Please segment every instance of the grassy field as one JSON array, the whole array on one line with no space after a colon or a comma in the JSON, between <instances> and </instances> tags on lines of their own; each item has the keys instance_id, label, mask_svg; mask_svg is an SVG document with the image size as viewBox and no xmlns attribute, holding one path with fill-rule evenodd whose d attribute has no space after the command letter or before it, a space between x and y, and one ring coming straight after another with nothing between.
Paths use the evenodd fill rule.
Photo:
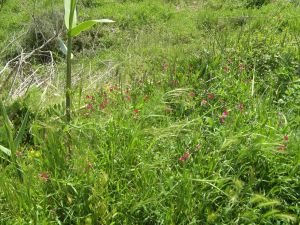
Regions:
<instances>
[{"instance_id":1,"label":"grassy field","mask_svg":"<svg viewBox=\"0 0 300 225\"><path fill-rule=\"evenodd\" d=\"M78 10L80 19L99 18L110 18L117 22L111 25L100 25L74 40L73 76L74 80L72 121L69 125L64 119L64 98L65 60L54 40L23 62L22 66L8 68L2 71L7 62L21 53L29 53L52 37L55 30L60 30L63 22L63 1L54 0L30 1L0 0L0 62L0 99L4 106L0 115L0 201L0 224L129 224L175 224L300 224L300 12L299 1L227 0L109 0L79 1ZM3 147L14 150L8 157ZM4 111L6 111L12 124L7 124ZM28 118L28 124L22 125L23 118ZM60 35L65 41L65 31Z\"/></svg>"}]
</instances>

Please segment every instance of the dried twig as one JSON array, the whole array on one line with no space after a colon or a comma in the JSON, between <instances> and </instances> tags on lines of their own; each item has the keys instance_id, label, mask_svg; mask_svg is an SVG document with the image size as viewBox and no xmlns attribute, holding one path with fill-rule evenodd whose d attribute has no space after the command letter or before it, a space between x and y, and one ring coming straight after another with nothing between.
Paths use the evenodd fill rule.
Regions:
<instances>
[{"instance_id":1,"label":"dried twig","mask_svg":"<svg viewBox=\"0 0 300 225\"><path fill-rule=\"evenodd\" d=\"M49 81L55 76L55 63L53 57L52 51L43 51L43 47L44 48L52 41L57 38L58 34L55 34L54 36L45 42L40 46L34 49L30 52L26 52L22 51L19 55L8 61L0 72L0 79L5 71L10 71L0 85L1 90L8 85L9 81L12 79L9 89L8 95L12 97L12 98L17 97L26 93L30 86L34 85L40 86ZM37 72L40 68L32 70L32 67L28 60L33 56L39 55L39 56L47 54L48 57L50 57L50 66L49 72L50 76L45 79L38 79ZM16 87L14 86L19 85Z\"/></svg>"},{"instance_id":2,"label":"dried twig","mask_svg":"<svg viewBox=\"0 0 300 225\"><path fill-rule=\"evenodd\" d=\"M0 72L0 77L6 69L13 63L15 62L15 63L19 61L19 65L23 63L25 61L30 58L37 52L43 49L45 46L58 37L58 34L55 34L55 35L40 46L32 50L31 52L27 53L22 52L22 53L14 58L7 62L3 69Z\"/></svg>"}]
</instances>

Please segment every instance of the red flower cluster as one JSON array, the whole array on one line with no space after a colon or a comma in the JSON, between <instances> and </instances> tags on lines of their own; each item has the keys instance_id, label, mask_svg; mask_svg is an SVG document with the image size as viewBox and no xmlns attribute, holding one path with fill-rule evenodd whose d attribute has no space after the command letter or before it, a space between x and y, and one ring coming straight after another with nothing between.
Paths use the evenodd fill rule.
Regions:
<instances>
[{"instance_id":1,"label":"red flower cluster","mask_svg":"<svg viewBox=\"0 0 300 225\"><path fill-rule=\"evenodd\" d=\"M278 148L278 151L283 152L284 152L287 146L286 142L285 144L281 144ZM283 141L288 142L289 138L288 135L284 135L283 140Z\"/></svg>"},{"instance_id":2,"label":"red flower cluster","mask_svg":"<svg viewBox=\"0 0 300 225\"><path fill-rule=\"evenodd\" d=\"M228 117L229 113L226 109L222 114L222 116L220 118L220 122L223 124L225 122L225 118Z\"/></svg>"},{"instance_id":3,"label":"red flower cluster","mask_svg":"<svg viewBox=\"0 0 300 225\"><path fill-rule=\"evenodd\" d=\"M189 152L185 152L187 153L183 153L185 154L178 159L181 161L185 161L190 157L190 153Z\"/></svg>"},{"instance_id":4,"label":"red flower cluster","mask_svg":"<svg viewBox=\"0 0 300 225\"><path fill-rule=\"evenodd\" d=\"M114 85L112 86L110 86L109 91L112 92L115 90L118 90L118 87Z\"/></svg>"},{"instance_id":5,"label":"red flower cluster","mask_svg":"<svg viewBox=\"0 0 300 225\"><path fill-rule=\"evenodd\" d=\"M131 101L131 97L132 96L128 95L126 97L125 95L125 99L128 101Z\"/></svg>"},{"instance_id":6,"label":"red flower cluster","mask_svg":"<svg viewBox=\"0 0 300 225\"><path fill-rule=\"evenodd\" d=\"M91 100L95 100L95 97L91 95L87 95L86 98L87 99Z\"/></svg>"},{"instance_id":7,"label":"red flower cluster","mask_svg":"<svg viewBox=\"0 0 300 225\"><path fill-rule=\"evenodd\" d=\"M48 173L47 172L43 172L38 175L39 176L39 180L40 179L43 181L47 182L48 181L50 177Z\"/></svg>"},{"instance_id":8,"label":"red flower cluster","mask_svg":"<svg viewBox=\"0 0 300 225\"><path fill-rule=\"evenodd\" d=\"M108 103L109 105L109 101L106 97L103 102L99 105L99 109L102 110L107 107Z\"/></svg>"},{"instance_id":9,"label":"red flower cluster","mask_svg":"<svg viewBox=\"0 0 300 225\"><path fill-rule=\"evenodd\" d=\"M215 95L213 93L209 93L207 96L209 100L210 99L211 100L215 98Z\"/></svg>"},{"instance_id":10,"label":"red flower cluster","mask_svg":"<svg viewBox=\"0 0 300 225\"><path fill-rule=\"evenodd\" d=\"M90 102L89 104L87 104L86 108L90 110L94 109L93 108L93 106Z\"/></svg>"},{"instance_id":11,"label":"red flower cluster","mask_svg":"<svg viewBox=\"0 0 300 225\"><path fill-rule=\"evenodd\" d=\"M208 105L207 104L209 99L210 100L212 100L216 97L215 96L213 93L209 93L208 92L207 97L208 100L205 99L202 100L200 104L202 106Z\"/></svg>"}]
</instances>

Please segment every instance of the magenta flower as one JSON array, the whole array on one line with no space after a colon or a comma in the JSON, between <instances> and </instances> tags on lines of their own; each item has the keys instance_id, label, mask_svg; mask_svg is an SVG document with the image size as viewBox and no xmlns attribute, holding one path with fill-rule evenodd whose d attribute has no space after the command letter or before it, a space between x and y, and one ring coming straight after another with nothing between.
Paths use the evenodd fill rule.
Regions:
<instances>
[{"instance_id":1,"label":"magenta flower","mask_svg":"<svg viewBox=\"0 0 300 225\"><path fill-rule=\"evenodd\" d=\"M228 117L229 113L226 109L222 114L222 116L220 118L220 122L222 125L225 121L225 118Z\"/></svg>"},{"instance_id":2,"label":"magenta flower","mask_svg":"<svg viewBox=\"0 0 300 225\"><path fill-rule=\"evenodd\" d=\"M136 114L137 114L141 111L139 109L135 109L132 111Z\"/></svg>"},{"instance_id":3,"label":"magenta flower","mask_svg":"<svg viewBox=\"0 0 300 225\"><path fill-rule=\"evenodd\" d=\"M226 118L229 114L230 113L226 110L225 110L222 115L222 117Z\"/></svg>"},{"instance_id":4,"label":"magenta flower","mask_svg":"<svg viewBox=\"0 0 300 225\"><path fill-rule=\"evenodd\" d=\"M289 139L288 135L285 135L284 137L284 141L286 141L286 143Z\"/></svg>"},{"instance_id":5,"label":"magenta flower","mask_svg":"<svg viewBox=\"0 0 300 225\"><path fill-rule=\"evenodd\" d=\"M94 109L93 108L93 106L90 102L89 104L87 104L86 108L90 110Z\"/></svg>"}]
</instances>

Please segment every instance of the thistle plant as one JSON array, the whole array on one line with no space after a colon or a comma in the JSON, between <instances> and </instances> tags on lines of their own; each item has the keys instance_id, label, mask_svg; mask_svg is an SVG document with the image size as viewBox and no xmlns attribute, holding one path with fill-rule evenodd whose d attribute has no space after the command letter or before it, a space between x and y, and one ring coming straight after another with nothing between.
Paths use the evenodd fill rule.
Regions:
<instances>
[{"instance_id":1,"label":"thistle plant","mask_svg":"<svg viewBox=\"0 0 300 225\"><path fill-rule=\"evenodd\" d=\"M89 29L94 25L98 23L110 23L115 22L109 19L102 19L88 20L81 23L77 25L77 14L76 10L77 0L64 0L65 16L64 15L65 25L67 29L67 47L60 39L60 44L62 51L66 54L67 58L67 63L66 82L65 86L66 104L66 118L69 123L71 120L71 103L72 83L72 66L71 61L73 56L72 53L72 38L80 34L81 32Z\"/></svg>"}]
</instances>

